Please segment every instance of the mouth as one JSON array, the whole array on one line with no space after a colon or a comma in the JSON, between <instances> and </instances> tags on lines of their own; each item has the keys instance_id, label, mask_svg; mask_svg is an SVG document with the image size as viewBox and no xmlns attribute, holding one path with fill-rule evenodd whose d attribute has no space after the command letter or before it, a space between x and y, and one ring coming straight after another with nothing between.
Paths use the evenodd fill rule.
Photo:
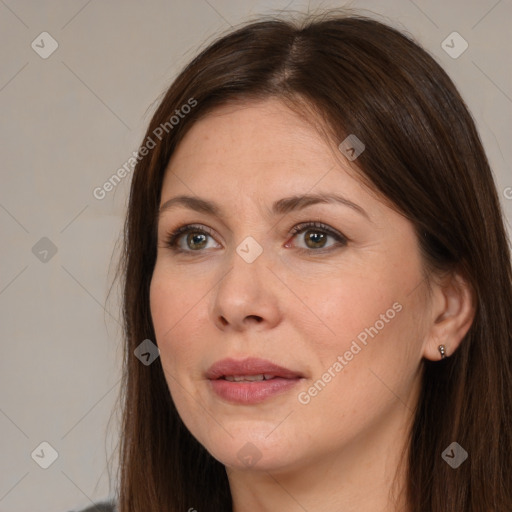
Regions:
<instances>
[{"instance_id":1,"label":"mouth","mask_svg":"<svg viewBox=\"0 0 512 512\"><path fill-rule=\"evenodd\" d=\"M279 378L274 375L266 374L259 374L255 375L249 375L241 376L227 375L220 378L232 382L257 382L265 380L269 380Z\"/></svg>"},{"instance_id":2,"label":"mouth","mask_svg":"<svg viewBox=\"0 0 512 512\"><path fill-rule=\"evenodd\" d=\"M205 373L210 382L210 386L217 396L228 402L236 404L254 404L262 402L273 396L283 393L298 384L304 377L302 373L275 364L266 360L255 358L249 358L242 360L236 360L228 358L217 362Z\"/></svg>"},{"instance_id":3,"label":"mouth","mask_svg":"<svg viewBox=\"0 0 512 512\"><path fill-rule=\"evenodd\" d=\"M211 380L224 379L237 382L244 381L255 381L270 380L275 378L290 379L295 379L304 377L302 373L276 364L264 359L250 357L240 360L236 360L232 358L228 358L218 361L211 366L206 373L206 378Z\"/></svg>"}]
</instances>

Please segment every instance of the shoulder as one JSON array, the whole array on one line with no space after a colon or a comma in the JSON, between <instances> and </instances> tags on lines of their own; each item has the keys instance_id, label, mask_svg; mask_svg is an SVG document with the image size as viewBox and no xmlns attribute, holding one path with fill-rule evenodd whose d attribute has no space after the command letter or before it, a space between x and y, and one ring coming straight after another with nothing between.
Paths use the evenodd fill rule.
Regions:
<instances>
[{"instance_id":1,"label":"shoulder","mask_svg":"<svg viewBox=\"0 0 512 512\"><path fill-rule=\"evenodd\" d=\"M85 509L80 510L79 512L117 512L117 509L114 503L105 502L103 503L98 503L91 506Z\"/></svg>"}]
</instances>

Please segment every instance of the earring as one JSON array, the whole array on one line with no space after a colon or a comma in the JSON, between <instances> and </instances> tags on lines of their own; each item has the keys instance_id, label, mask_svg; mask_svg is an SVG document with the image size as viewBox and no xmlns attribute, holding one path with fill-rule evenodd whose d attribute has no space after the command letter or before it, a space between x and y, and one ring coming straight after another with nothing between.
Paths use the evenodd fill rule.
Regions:
<instances>
[{"instance_id":1,"label":"earring","mask_svg":"<svg viewBox=\"0 0 512 512\"><path fill-rule=\"evenodd\" d=\"M439 344L438 349L441 355L441 359L442 359L446 358L445 347L444 345L440 345Z\"/></svg>"}]
</instances>

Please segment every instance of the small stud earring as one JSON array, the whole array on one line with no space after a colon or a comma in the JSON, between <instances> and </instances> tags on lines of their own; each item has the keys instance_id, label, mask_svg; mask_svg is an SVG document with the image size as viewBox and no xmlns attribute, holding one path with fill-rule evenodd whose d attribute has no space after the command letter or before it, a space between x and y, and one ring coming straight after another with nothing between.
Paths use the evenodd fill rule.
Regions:
<instances>
[{"instance_id":1,"label":"small stud earring","mask_svg":"<svg viewBox=\"0 0 512 512\"><path fill-rule=\"evenodd\" d=\"M444 345L440 345L439 344L438 349L441 355L441 359L447 358L446 357L445 347Z\"/></svg>"}]
</instances>

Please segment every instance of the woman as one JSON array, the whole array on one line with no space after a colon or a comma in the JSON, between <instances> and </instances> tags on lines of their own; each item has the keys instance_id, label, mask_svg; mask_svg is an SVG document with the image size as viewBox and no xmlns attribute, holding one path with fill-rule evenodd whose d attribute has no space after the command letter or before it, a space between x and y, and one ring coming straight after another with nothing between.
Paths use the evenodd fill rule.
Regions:
<instances>
[{"instance_id":1,"label":"woman","mask_svg":"<svg viewBox=\"0 0 512 512\"><path fill-rule=\"evenodd\" d=\"M510 251L491 171L470 113L453 84L439 64L407 36L375 20L332 12L298 21L259 20L232 31L201 52L174 81L150 122L133 177L126 224L123 265L126 344L118 511L122 512L159 511L342 511L475 512L512 510L511 401L511 319L512 297Z\"/></svg>"}]
</instances>

